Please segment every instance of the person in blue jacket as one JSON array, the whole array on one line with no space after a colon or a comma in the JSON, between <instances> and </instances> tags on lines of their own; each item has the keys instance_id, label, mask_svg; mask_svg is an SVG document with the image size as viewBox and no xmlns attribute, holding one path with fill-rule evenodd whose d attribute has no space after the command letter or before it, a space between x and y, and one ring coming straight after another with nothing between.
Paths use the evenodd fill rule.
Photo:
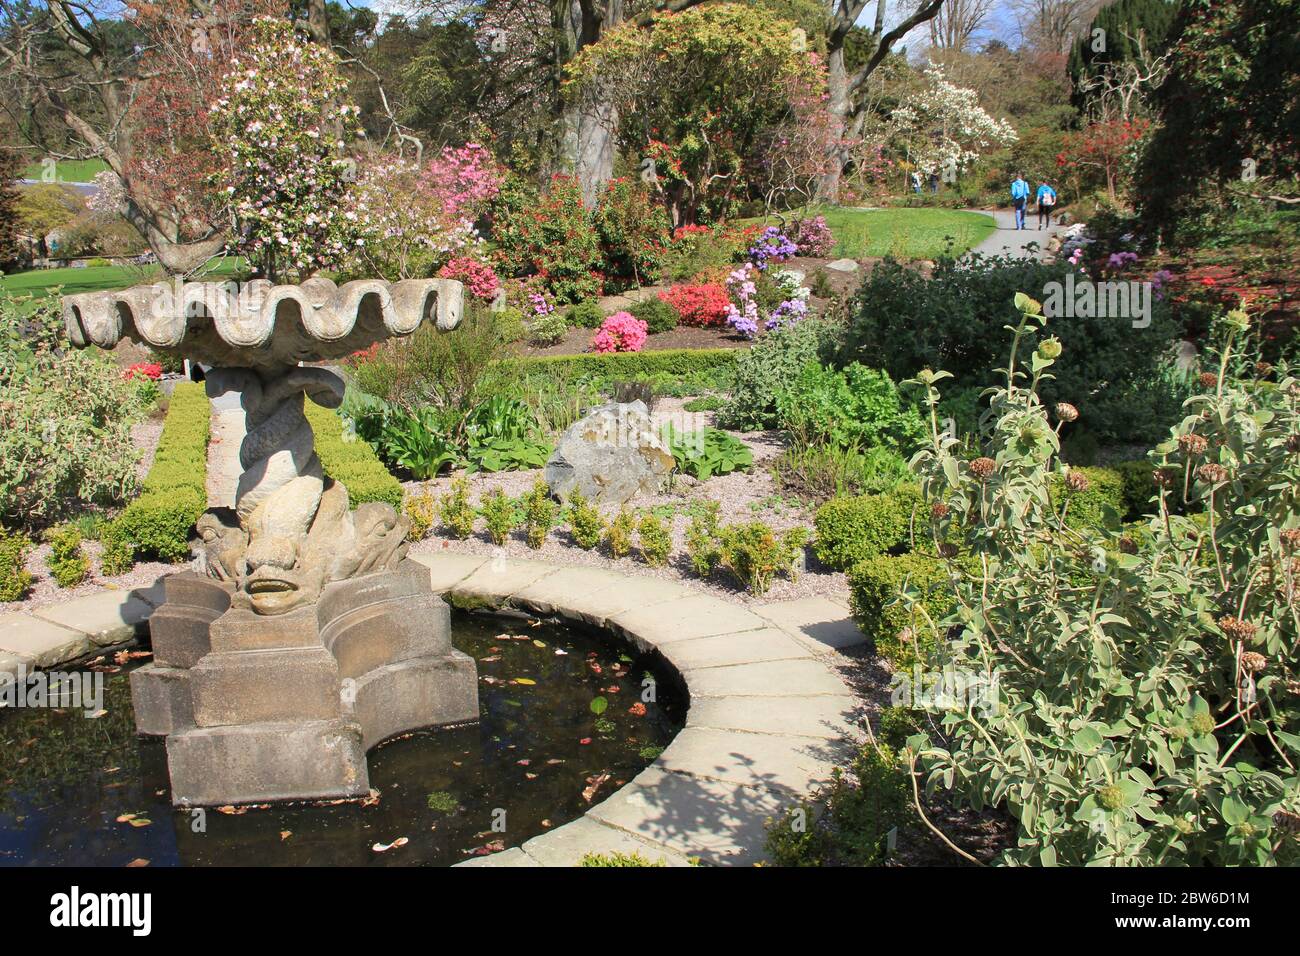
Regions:
<instances>
[{"instance_id":1,"label":"person in blue jacket","mask_svg":"<svg viewBox=\"0 0 1300 956\"><path fill-rule=\"evenodd\" d=\"M1025 230L1025 213L1028 199L1030 195L1030 187L1021 174L1017 173L1016 178L1011 185L1011 195L1015 212L1015 229L1020 230Z\"/></svg>"},{"instance_id":2,"label":"person in blue jacket","mask_svg":"<svg viewBox=\"0 0 1300 956\"><path fill-rule=\"evenodd\" d=\"M1038 229L1042 230L1045 220L1047 227L1051 226L1051 216L1057 201L1056 191L1044 180L1038 188L1036 194L1036 200L1038 208Z\"/></svg>"}]
</instances>

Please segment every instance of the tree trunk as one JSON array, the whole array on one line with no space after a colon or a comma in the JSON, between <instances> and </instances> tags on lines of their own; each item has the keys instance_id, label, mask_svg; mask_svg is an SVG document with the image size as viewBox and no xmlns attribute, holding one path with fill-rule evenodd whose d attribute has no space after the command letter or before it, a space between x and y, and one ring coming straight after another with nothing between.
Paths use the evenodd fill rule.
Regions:
<instances>
[{"instance_id":1,"label":"tree trunk","mask_svg":"<svg viewBox=\"0 0 1300 956\"><path fill-rule=\"evenodd\" d=\"M829 115L828 136L831 140L829 147L828 168L820 178L817 187L816 198L819 203L838 204L842 173L849 160L848 151L845 145L846 133L851 107L849 80L845 63L845 53L842 43L830 49L827 60L828 98L826 107Z\"/></svg>"},{"instance_id":2,"label":"tree trunk","mask_svg":"<svg viewBox=\"0 0 1300 956\"><path fill-rule=\"evenodd\" d=\"M615 139L618 122L617 110L611 102L604 101L572 104L566 107L564 115L564 154L567 168L579 178L584 204L590 207L594 206L605 184L613 178L615 154Z\"/></svg>"}]
</instances>

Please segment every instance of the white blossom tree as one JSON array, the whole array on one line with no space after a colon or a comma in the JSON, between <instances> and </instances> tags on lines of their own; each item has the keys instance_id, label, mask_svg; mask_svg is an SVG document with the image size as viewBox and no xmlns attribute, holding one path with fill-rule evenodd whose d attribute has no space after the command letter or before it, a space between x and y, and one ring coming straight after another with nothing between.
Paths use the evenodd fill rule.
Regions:
<instances>
[{"instance_id":1,"label":"white blossom tree","mask_svg":"<svg viewBox=\"0 0 1300 956\"><path fill-rule=\"evenodd\" d=\"M930 67L925 74L926 84L912 103L893 112L891 122L893 135L907 144L910 160L924 176L947 173L958 175L970 167L987 150L1012 144L1018 138L1010 123L992 116L980 106L976 90L957 86L947 80L941 67Z\"/></svg>"}]
</instances>

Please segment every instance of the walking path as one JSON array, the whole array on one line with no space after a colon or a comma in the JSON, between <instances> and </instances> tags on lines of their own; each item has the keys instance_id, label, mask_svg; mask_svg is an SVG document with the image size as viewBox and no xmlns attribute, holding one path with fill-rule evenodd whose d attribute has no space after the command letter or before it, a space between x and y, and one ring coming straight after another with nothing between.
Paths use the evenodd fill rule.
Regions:
<instances>
[{"instance_id":1,"label":"walking path","mask_svg":"<svg viewBox=\"0 0 1300 956\"><path fill-rule=\"evenodd\" d=\"M973 250L983 255L1012 255L1018 258L1043 258L1048 239L1063 232L1063 228L1057 225L1039 230L1037 226L1037 215L1032 206L1026 213L1026 230L1015 230L1015 215L1013 210L981 210L994 218L997 224L997 230ZM1033 243L1038 244L1036 249L1028 248Z\"/></svg>"}]
</instances>

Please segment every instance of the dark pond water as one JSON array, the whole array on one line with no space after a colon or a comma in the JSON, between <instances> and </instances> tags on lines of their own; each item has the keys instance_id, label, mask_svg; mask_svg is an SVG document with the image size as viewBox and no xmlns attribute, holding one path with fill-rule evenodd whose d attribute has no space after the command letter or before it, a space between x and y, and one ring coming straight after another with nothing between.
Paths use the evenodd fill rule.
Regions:
<instances>
[{"instance_id":1,"label":"dark pond water","mask_svg":"<svg viewBox=\"0 0 1300 956\"><path fill-rule=\"evenodd\" d=\"M476 726L419 732L385 743L370 753L370 780L380 799L371 805L278 805L233 813L174 810L170 804L164 744L135 736L127 673L133 664L118 668L108 659L103 716L91 718L74 709L0 709L0 865L191 865L449 865L519 843L580 816L592 801L602 800L653 760L680 726L682 700L665 674L611 642L549 623L453 613L453 643L478 661L481 722ZM659 678L643 715L630 711L642 696L643 679ZM608 702L599 717L592 709L596 697ZM379 852L403 837L408 842Z\"/></svg>"}]
</instances>

